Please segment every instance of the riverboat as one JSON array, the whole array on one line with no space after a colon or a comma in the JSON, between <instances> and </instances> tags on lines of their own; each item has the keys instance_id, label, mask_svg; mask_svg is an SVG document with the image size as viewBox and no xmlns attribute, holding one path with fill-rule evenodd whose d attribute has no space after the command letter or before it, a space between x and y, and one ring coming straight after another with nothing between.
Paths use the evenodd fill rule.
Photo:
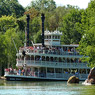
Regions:
<instances>
[{"instance_id":1,"label":"riverboat","mask_svg":"<svg viewBox=\"0 0 95 95\"><path fill-rule=\"evenodd\" d=\"M10 68L10 70L8 69L5 70L5 76L6 80L11 81L61 81L68 80L70 76L74 76L73 75L79 78L79 80L85 80L89 74L90 68L88 67L86 61L85 63L81 61L81 59L83 56L84 55L79 55L79 51L77 50L78 44L63 45L62 46L60 41L62 33L60 31L56 30L52 32L46 30L44 34L44 45L40 43L36 43L35 45L32 41L32 46L27 46L21 47L19 48L19 52L16 54L17 56L16 62L17 61L16 65L19 69L18 70L14 69L14 70Z\"/></svg>"}]
</instances>

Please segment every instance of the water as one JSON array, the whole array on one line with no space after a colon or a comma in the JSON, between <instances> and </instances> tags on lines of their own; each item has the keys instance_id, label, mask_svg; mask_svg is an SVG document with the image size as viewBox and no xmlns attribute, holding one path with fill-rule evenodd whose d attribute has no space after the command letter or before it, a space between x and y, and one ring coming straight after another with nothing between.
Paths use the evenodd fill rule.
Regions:
<instances>
[{"instance_id":1,"label":"water","mask_svg":"<svg viewBox=\"0 0 95 95\"><path fill-rule=\"evenodd\" d=\"M82 85L82 82L81 82L78 84L67 84L67 83L63 81L57 82L25 82L15 81L17 82L12 81L8 81L0 80L0 95L95 95L95 85L86 85L88 86Z\"/></svg>"}]
</instances>

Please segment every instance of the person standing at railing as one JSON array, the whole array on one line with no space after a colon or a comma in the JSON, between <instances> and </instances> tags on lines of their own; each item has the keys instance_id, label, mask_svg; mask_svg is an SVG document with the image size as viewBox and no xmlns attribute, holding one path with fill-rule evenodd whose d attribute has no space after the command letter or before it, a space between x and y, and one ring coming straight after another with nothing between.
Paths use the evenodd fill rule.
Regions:
<instances>
[{"instance_id":1,"label":"person standing at railing","mask_svg":"<svg viewBox=\"0 0 95 95\"><path fill-rule=\"evenodd\" d=\"M38 61L41 61L42 60L41 55L38 59Z\"/></svg>"},{"instance_id":2,"label":"person standing at railing","mask_svg":"<svg viewBox=\"0 0 95 95\"><path fill-rule=\"evenodd\" d=\"M19 69L18 72L19 75L21 75L21 69Z\"/></svg>"},{"instance_id":3,"label":"person standing at railing","mask_svg":"<svg viewBox=\"0 0 95 95\"><path fill-rule=\"evenodd\" d=\"M62 56L63 51L61 47L60 47L59 51L60 49L60 53Z\"/></svg>"},{"instance_id":4,"label":"person standing at railing","mask_svg":"<svg viewBox=\"0 0 95 95\"><path fill-rule=\"evenodd\" d=\"M24 69L22 69L22 73L24 76Z\"/></svg>"},{"instance_id":5,"label":"person standing at railing","mask_svg":"<svg viewBox=\"0 0 95 95\"><path fill-rule=\"evenodd\" d=\"M68 49L68 52L70 52L70 49Z\"/></svg>"}]
</instances>

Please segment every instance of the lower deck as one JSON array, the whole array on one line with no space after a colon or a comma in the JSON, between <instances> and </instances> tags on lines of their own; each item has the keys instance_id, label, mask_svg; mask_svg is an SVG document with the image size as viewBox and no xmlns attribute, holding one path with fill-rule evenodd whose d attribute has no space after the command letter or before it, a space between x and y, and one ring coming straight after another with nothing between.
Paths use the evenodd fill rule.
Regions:
<instances>
[{"instance_id":1,"label":"lower deck","mask_svg":"<svg viewBox=\"0 0 95 95\"><path fill-rule=\"evenodd\" d=\"M7 77L9 78L13 78L11 79L17 80L18 78L22 80L23 77L26 81L29 77L29 80L33 80L31 78L35 79L35 77L37 81L37 79L40 80L38 79L45 80L43 79L48 80L68 80L69 78L69 77L73 76L73 75L77 77L81 80L83 80L87 79L87 77L90 71L90 68L55 68L51 67L53 68L47 67L33 67L35 66L31 67L24 66L24 67L17 69L19 70L10 68L9 69L5 69L5 75L6 79ZM15 79L12 77L16 77Z\"/></svg>"},{"instance_id":2,"label":"lower deck","mask_svg":"<svg viewBox=\"0 0 95 95\"><path fill-rule=\"evenodd\" d=\"M70 77L74 75L75 76L79 78L79 80L83 80L87 79L88 74L74 74L64 73L66 74L62 73L48 73L46 74L42 73L38 74L40 73L34 73L34 75L29 75L25 76L27 75L23 75L9 74L5 73L5 76L7 80L14 81L27 81L27 80L31 81L40 80L38 81L42 80L46 81L45 80L55 81L53 80L58 81L67 81L69 78Z\"/></svg>"}]
</instances>

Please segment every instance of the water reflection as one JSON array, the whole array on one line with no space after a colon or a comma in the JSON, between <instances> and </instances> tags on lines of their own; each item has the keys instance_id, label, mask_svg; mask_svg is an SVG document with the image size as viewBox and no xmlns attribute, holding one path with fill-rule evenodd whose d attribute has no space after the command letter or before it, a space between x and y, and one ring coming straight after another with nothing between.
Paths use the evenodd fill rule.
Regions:
<instances>
[{"instance_id":1,"label":"water reflection","mask_svg":"<svg viewBox=\"0 0 95 95\"><path fill-rule=\"evenodd\" d=\"M81 82L78 84L73 84L67 85L67 83L63 81L61 82L47 82L49 81L45 82L28 82L12 81L8 81L0 80L0 95L94 95L95 91L94 87L95 88L94 84L93 86L86 86L82 85L82 82Z\"/></svg>"}]
</instances>

